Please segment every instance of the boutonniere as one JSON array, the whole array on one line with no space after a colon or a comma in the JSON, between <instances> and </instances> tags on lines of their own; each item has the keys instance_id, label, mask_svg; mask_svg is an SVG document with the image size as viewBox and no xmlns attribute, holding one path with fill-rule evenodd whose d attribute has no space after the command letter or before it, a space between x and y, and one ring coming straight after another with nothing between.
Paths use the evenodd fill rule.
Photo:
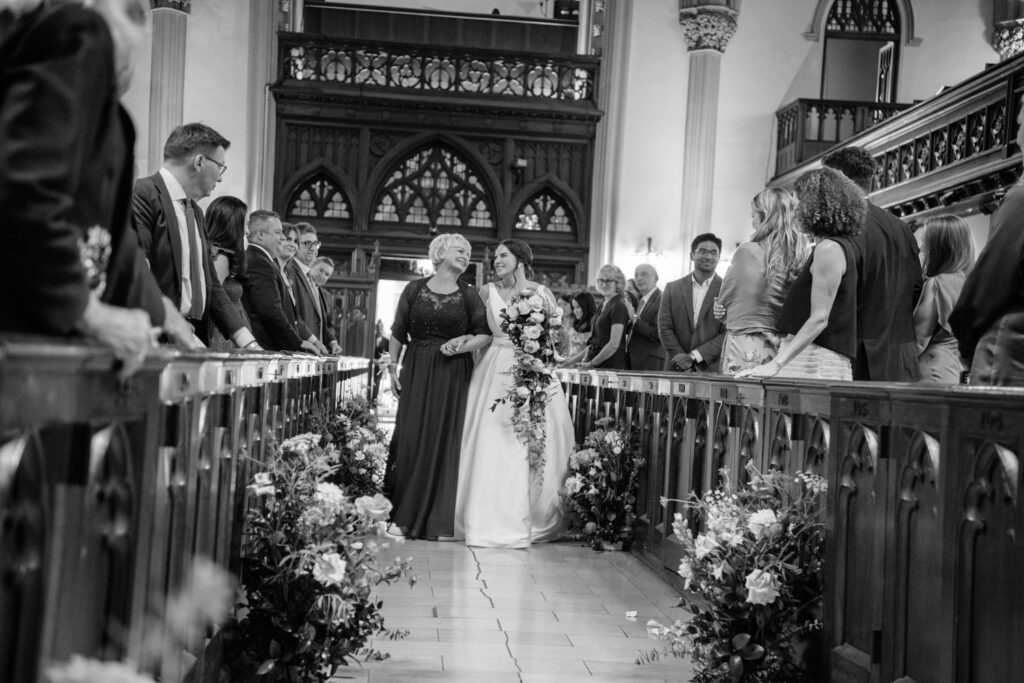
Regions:
<instances>
[{"instance_id":1,"label":"boutonniere","mask_svg":"<svg viewBox=\"0 0 1024 683\"><path fill-rule=\"evenodd\" d=\"M86 279L90 290L99 296L104 292L106 281L106 275L111 253L111 236L108 230L98 225L94 225L86 230L84 238L80 238L78 242L80 259L86 271Z\"/></svg>"}]
</instances>

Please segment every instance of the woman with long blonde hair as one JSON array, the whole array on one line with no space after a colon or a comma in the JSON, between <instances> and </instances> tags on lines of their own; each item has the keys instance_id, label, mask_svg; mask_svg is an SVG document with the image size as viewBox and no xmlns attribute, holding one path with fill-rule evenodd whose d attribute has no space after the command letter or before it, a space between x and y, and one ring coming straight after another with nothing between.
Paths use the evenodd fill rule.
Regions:
<instances>
[{"instance_id":1,"label":"woman with long blonde hair","mask_svg":"<svg viewBox=\"0 0 1024 683\"><path fill-rule=\"evenodd\" d=\"M768 362L778 353L781 338L775 325L788 290L799 274L809 254L809 243L795 221L796 199L783 188L769 187L758 193L751 203L751 216L754 234L751 240L738 246L724 280L718 302L718 311L724 310L727 333L722 356L722 372L730 374Z\"/></svg>"}]
</instances>

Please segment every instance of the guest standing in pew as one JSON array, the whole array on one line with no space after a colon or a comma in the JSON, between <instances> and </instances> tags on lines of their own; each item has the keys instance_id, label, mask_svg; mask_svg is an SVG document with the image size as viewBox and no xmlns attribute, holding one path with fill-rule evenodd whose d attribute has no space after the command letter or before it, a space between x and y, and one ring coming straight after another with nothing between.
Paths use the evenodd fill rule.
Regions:
<instances>
[{"instance_id":1,"label":"guest standing in pew","mask_svg":"<svg viewBox=\"0 0 1024 683\"><path fill-rule=\"evenodd\" d=\"M965 369L958 345L949 322L949 317L962 290L967 275L974 261L973 242L968 225L957 216L946 215L927 219L920 231L922 260L925 279L921 297L914 311L914 319L919 353L918 362L922 383L958 384Z\"/></svg>"},{"instance_id":2,"label":"guest standing in pew","mask_svg":"<svg viewBox=\"0 0 1024 683\"><path fill-rule=\"evenodd\" d=\"M87 7L78 2L50 3L28 0L0 5L0 224L9 253L14 255L0 272L0 286L7 295L0 297L0 330L32 334L81 335L110 349L121 362L124 375L140 366L161 330L178 343L191 347L191 330L163 298L139 248L138 237L128 219L133 168L134 126L118 99L127 90L132 74L131 53L134 45L144 37L148 3L132 0L110 0Z\"/></svg>"},{"instance_id":3,"label":"guest standing in pew","mask_svg":"<svg viewBox=\"0 0 1024 683\"><path fill-rule=\"evenodd\" d=\"M568 334L568 349L566 355L566 365L574 358L582 360L593 330L593 322L597 312L597 306L593 295L585 289L573 295L570 299L571 323Z\"/></svg>"},{"instance_id":4,"label":"guest standing in pew","mask_svg":"<svg viewBox=\"0 0 1024 683\"><path fill-rule=\"evenodd\" d=\"M975 266L966 279L960 296L949 319L952 330L959 342L959 348L970 369L970 384L997 386L1024 386L1024 185L1019 180L1007 194L992 220L989 240L982 251ZM1017 143L1024 146L1024 98L1022 96L1017 119Z\"/></svg>"},{"instance_id":5,"label":"guest standing in pew","mask_svg":"<svg viewBox=\"0 0 1024 683\"><path fill-rule=\"evenodd\" d=\"M725 326L713 316L713 302L720 292L722 280L715 272L721 256L722 240L710 232L698 236L691 242L691 257L694 263L693 273L666 285L662 296L658 319L659 335L666 352L665 370L681 372L719 372L720 356L725 334Z\"/></svg>"},{"instance_id":6,"label":"guest standing in pew","mask_svg":"<svg viewBox=\"0 0 1024 683\"><path fill-rule=\"evenodd\" d=\"M921 291L923 280L917 242L909 227L891 213L866 200L867 212L862 230L854 236L854 258L858 272L858 307L856 325L857 343L852 376L859 381L915 381L919 379L913 311ZM875 170L875 160L864 148L852 146L832 152L822 159L823 166L838 171L854 182L865 198L870 193Z\"/></svg>"},{"instance_id":7,"label":"guest standing in pew","mask_svg":"<svg viewBox=\"0 0 1024 683\"><path fill-rule=\"evenodd\" d=\"M222 196L213 200L206 210L207 235L211 254L211 261L215 277L219 280L235 311L246 328L252 329L241 300L243 289L241 281L245 271L245 240L247 233L247 205L239 199L231 196ZM224 336L212 321L207 320L209 349L219 351L232 351L236 345Z\"/></svg>"},{"instance_id":8,"label":"guest standing in pew","mask_svg":"<svg viewBox=\"0 0 1024 683\"><path fill-rule=\"evenodd\" d=\"M792 286L780 313L778 330L788 335L782 342L778 354L769 362L738 372L736 378L789 377L832 380L849 380L853 378L852 363L857 353L857 293L858 273L855 261L857 250L852 238L862 229L867 207L860 188L842 174L829 168L808 171L798 179L795 187L798 200L797 218L803 229L818 241L800 275Z\"/></svg>"},{"instance_id":9,"label":"guest standing in pew","mask_svg":"<svg viewBox=\"0 0 1024 683\"><path fill-rule=\"evenodd\" d=\"M658 371L663 368L666 360L665 351L661 343L658 326L658 317L662 292L657 286L658 276L656 269L649 264L642 264L636 267L634 280L641 295L627 338L628 368L635 371Z\"/></svg>"},{"instance_id":10,"label":"guest standing in pew","mask_svg":"<svg viewBox=\"0 0 1024 683\"><path fill-rule=\"evenodd\" d=\"M597 287L604 299L593 322L593 330L579 367L583 369L604 369L611 370L627 368L625 336L629 332L634 310L625 293L626 279L621 269L611 264L604 264L597 273ZM568 361L577 363L580 359L578 354Z\"/></svg>"},{"instance_id":11,"label":"guest standing in pew","mask_svg":"<svg viewBox=\"0 0 1024 683\"><path fill-rule=\"evenodd\" d=\"M484 304L475 290L458 279L470 265L471 245L459 234L441 234L430 243L429 256L435 268L435 275L408 283L400 297L392 328L387 366L392 390L399 402L385 477L385 493L393 502L391 533L432 540L454 540L454 523L462 433L465 419L467 395L474 363L471 353L491 342Z\"/></svg>"},{"instance_id":12,"label":"guest standing in pew","mask_svg":"<svg viewBox=\"0 0 1024 683\"><path fill-rule=\"evenodd\" d=\"M810 251L806 236L800 232L796 222L796 200L786 189L771 187L761 191L754 198L751 205L751 216L754 232L753 239L738 246L724 280L715 307L716 318L724 320L727 329L722 356L722 373L731 374L769 362L778 352L781 339L777 326L779 315L790 288L800 273Z\"/></svg>"}]
</instances>

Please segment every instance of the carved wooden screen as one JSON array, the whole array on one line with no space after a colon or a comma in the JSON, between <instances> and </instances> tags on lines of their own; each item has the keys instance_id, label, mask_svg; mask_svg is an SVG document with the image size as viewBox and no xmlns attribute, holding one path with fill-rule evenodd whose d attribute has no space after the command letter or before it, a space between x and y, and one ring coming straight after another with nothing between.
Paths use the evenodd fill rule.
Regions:
<instances>
[{"instance_id":1,"label":"carved wooden screen","mask_svg":"<svg viewBox=\"0 0 1024 683\"><path fill-rule=\"evenodd\" d=\"M456 230L469 228L478 229L495 229L496 224L493 198L483 182L481 173L465 157L446 145L436 144L422 148L398 162L387 175L376 201L371 217L371 224L394 224L410 226L426 226Z\"/></svg>"},{"instance_id":2,"label":"carved wooden screen","mask_svg":"<svg viewBox=\"0 0 1024 683\"><path fill-rule=\"evenodd\" d=\"M840 37L891 36L898 40L900 33L900 16L895 0L836 0L830 9L826 23L826 35Z\"/></svg>"},{"instance_id":3,"label":"carved wooden screen","mask_svg":"<svg viewBox=\"0 0 1024 683\"><path fill-rule=\"evenodd\" d=\"M567 202L553 190L546 188L530 197L518 210L515 226L516 230L571 234L575 235L577 230L575 217Z\"/></svg>"},{"instance_id":4,"label":"carved wooden screen","mask_svg":"<svg viewBox=\"0 0 1024 683\"><path fill-rule=\"evenodd\" d=\"M318 173L302 184L293 192L287 203L286 217L291 220L332 219L351 222L352 216L351 205L338 184L326 174Z\"/></svg>"}]
</instances>

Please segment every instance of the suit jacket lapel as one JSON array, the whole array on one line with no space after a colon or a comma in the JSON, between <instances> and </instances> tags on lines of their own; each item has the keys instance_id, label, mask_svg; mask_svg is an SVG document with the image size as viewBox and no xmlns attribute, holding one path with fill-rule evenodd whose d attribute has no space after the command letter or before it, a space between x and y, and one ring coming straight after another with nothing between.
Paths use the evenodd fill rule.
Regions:
<instances>
[{"instance_id":1,"label":"suit jacket lapel","mask_svg":"<svg viewBox=\"0 0 1024 683\"><path fill-rule=\"evenodd\" d=\"M182 245L179 227L177 223L175 210L168 189L159 172L151 176L154 180L164 217L172 254L172 259L179 288L181 283L182 273Z\"/></svg>"},{"instance_id":2,"label":"suit jacket lapel","mask_svg":"<svg viewBox=\"0 0 1024 683\"><path fill-rule=\"evenodd\" d=\"M687 275L682 281L683 307L686 313L687 319L691 333L695 326L695 317L693 309L693 297L692 276ZM687 342L690 340L684 340Z\"/></svg>"}]
</instances>

